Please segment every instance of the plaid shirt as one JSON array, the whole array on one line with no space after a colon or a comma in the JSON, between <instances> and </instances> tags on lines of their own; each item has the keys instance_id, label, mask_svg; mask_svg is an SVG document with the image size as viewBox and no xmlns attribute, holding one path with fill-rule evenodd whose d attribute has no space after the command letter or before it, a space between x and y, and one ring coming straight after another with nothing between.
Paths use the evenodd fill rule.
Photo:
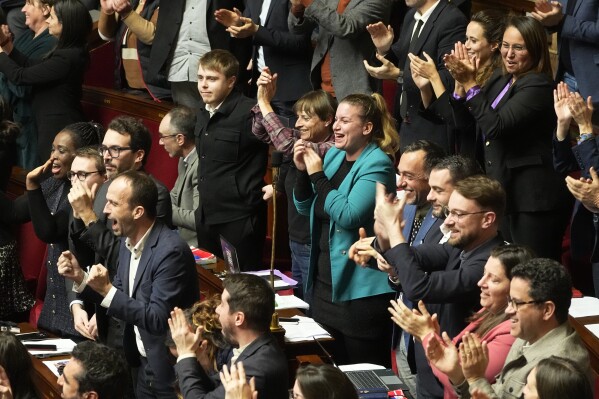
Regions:
<instances>
[{"instance_id":1,"label":"plaid shirt","mask_svg":"<svg viewBox=\"0 0 599 399\"><path fill-rule=\"evenodd\" d=\"M283 152L286 160L292 159L293 154L294 143L299 139L299 131L284 126L276 114L271 112L264 116L260 110L259 106L255 105L251 111L253 117L252 128L252 133L263 142L271 144L279 151ZM334 137L332 133L325 141L317 143L312 143L313 148L322 159L326 153L334 144Z\"/></svg>"}]
</instances>

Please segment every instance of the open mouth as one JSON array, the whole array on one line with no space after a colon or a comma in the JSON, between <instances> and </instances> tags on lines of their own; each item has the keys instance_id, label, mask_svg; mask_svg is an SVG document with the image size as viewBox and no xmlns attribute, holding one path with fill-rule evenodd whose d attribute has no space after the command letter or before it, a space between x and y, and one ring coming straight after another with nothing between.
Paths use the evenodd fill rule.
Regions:
<instances>
[{"instance_id":1,"label":"open mouth","mask_svg":"<svg viewBox=\"0 0 599 399\"><path fill-rule=\"evenodd\" d=\"M60 173L61 169L61 165L56 163L52 163L51 171L53 174L57 174Z\"/></svg>"}]
</instances>

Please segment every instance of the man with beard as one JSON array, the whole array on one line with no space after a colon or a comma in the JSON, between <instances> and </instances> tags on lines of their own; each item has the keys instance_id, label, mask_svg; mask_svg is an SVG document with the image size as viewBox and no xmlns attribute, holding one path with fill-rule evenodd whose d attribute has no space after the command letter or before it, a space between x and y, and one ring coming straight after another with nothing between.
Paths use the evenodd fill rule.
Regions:
<instances>
[{"instance_id":1,"label":"man with beard","mask_svg":"<svg viewBox=\"0 0 599 399\"><path fill-rule=\"evenodd\" d=\"M492 249L503 242L498 233L498 227L505 208L505 192L498 182L485 176L471 176L457 183L445 209L445 228L449 230L449 238L445 244L423 244L416 247L409 245L401 229L405 199L399 201L386 196L383 187L378 187L377 204L375 211L377 239L382 249L391 248L384 252L384 257L394 268L397 279L405 296L413 302L424 301L432 315L436 313L442 331L446 331L450 336L454 336L466 326L466 318L475 311L478 305L479 293L477 282L482 277L484 266ZM421 344L417 342L414 348L417 373L417 398L443 398L443 390L430 370Z\"/></svg>"},{"instance_id":2,"label":"man with beard","mask_svg":"<svg viewBox=\"0 0 599 399\"><path fill-rule=\"evenodd\" d=\"M274 292L268 283L260 277L248 274L232 274L223 281L223 291L220 304L216 309L225 339L235 348L229 366L242 361L248 379L255 378L255 386L262 399L278 399L288 397L288 374L286 358L269 329L275 301ZM200 359L205 346L202 342L202 330L200 326L194 333L188 324L181 309L174 309L169 320L172 337L176 345L178 357L175 367L183 398L206 399L225 398L225 390L218 377L210 378L196 358L196 351Z\"/></svg>"}]
</instances>

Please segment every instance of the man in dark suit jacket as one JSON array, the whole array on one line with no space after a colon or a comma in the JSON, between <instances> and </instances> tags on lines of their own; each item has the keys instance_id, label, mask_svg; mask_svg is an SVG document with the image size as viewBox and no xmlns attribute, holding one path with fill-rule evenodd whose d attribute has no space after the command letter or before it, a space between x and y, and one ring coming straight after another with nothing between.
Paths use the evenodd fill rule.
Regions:
<instances>
[{"instance_id":1,"label":"man in dark suit jacket","mask_svg":"<svg viewBox=\"0 0 599 399\"><path fill-rule=\"evenodd\" d=\"M103 140L102 153L108 179L92 196L92 191L76 184L69 194L69 200L73 208L73 216L69 228L69 249L82 265L86 266L97 263L103 263L108 269L112 279L117 273L120 242L110 227L111 222L104 213L108 188L114 178L120 173L130 170L142 170L151 150L151 136L149 130L137 119L126 116L119 116L112 120ZM122 347L122 330L118 322L106 317L104 309L98 308L96 314L97 330L100 341L117 348ZM82 301L78 301L75 292L69 292L69 298L75 321L75 328L86 337L96 329L94 324L89 324L87 314L84 310ZM170 227L171 221L171 204L169 192L165 185L152 177L158 191L158 202L156 208L156 217Z\"/></svg>"},{"instance_id":2,"label":"man in dark suit jacket","mask_svg":"<svg viewBox=\"0 0 599 399\"><path fill-rule=\"evenodd\" d=\"M201 57L198 75L198 87L206 107L199 110L196 128L196 148L199 156L198 169L198 188L200 195L200 204L195 214L199 246L222 258L222 251L220 239L221 235L237 249L239 265L242 270L258 270L262 268L262 251L266 230L266 205L262 198L263 177L266 171L267 155L268 146L257 138L251 131L252 118L250 111L255 102L234 89L239 68L239 64L233 54L225 50L214 50Z\"/></svg>"},{"instance_id":3,"label":"man in dark suit jacket","mask_svg":"<svg viewBox=\"0 0 599 399\"><path fill-rule=\"evenodd\" d=\"M235 274L227 277L223 283L224 289L221 303L216 309L225 339L235 347L230 365L242 362L248 378L255 378L256 387L261 399L279 399L287 397L288 383L287 361L269 329L275 301L274 292L268 283L260 277L248 274ZM218 379L211 379L196 358L204 356L199 334L192 332L181 309L175 309L171 314L170 326L172 336L177 348L178 358L175 368L183 397L198 399L223 399L226 391Z\"/></svg>"},{"instance_id":4,"label":"man in dark suit jacket","mask_svg":"<svg viewBox=\"0 0 599 399\"><path fill-rule=\"evenodd\" d=\"M198 0L170 0L166 6L160 8L154 40L152 46L148 71L148 76L160 76L158 72L166 72L167 76L170 69L174 54L179 43L181 29L184 24L185 10L198 5ZM217 9L227 9L232 10L236 8L243 11L244 7L242 0L212 0L206 2L205 17L205 31L196 32L188 38L193 41L199 37L207 37L210 49L226 49L233 53L244 67L242 73L251 57L251 47L248 40L236 40L226 31L224 27L215 20L214 14ZM186 94L182 101L178 101L177 92L179 88L177 84L171 86L174 102L193 108L197 106L201 99L195 88L196 80L192 79L186 82L188 87L181 90L189 91L188 95L194 95L196 101L192 101ZM192 54L191 59L196 63L202 54ZM244 75L239 81L244 82L248 80ZM169 78L170 84L174 82ZM193 12L203 12L197 10Z\"/></svg>"},{"instance_id":5,"label":"man in dark suit jacket","mask_svg":"<svg viewBox=\"0 0 599 399\"><path fill-rule=\"evenodd\" d=\"M398 121L402 122L400 127L401 149L419 139L425 139L438 143L448 154L455 153L455 136L443 121L426 118L420 113L421 101L420 91L412 79L408 52L423 58L424 51L436 62L443 83L448 90L453 90L453 79L444 66L443 56L451 52L456 42L464 40L467 20L463 13L453 5L444 0L413 0L406 3L413 8L405 15L398 41L392 45L393 32L379 22L368 27L377 50L377 57L384 64L379 67L365 66L371 76L381 79L390 79L397 80L399 84L395 102L395 115Z\"/></svg>"},{"instance_id":6,"label":"man in dark suit jacket","mask_svg":"<svg viewBox=\"0 0 599 399\"><path fill-rule=\"evenodd\" d=\"M380 227L377 232L377 238L385 249L387 243L390 249L385 252L384 257L394 268L404 294L414 303L425 301L431 314L437 313L441 331L446 331L450 336L454 336L466 326L466 320L478 306L479 298L478 280L482 277L484 266L489 256L491 249L503 242L498 233L498 227L505 208L505 192L499 183L485 176L472 176L457 183L450 197L444 226L450 230L449 238L446 244L423 244L417 247L409 246L400 227L402 220L403 206L404 202L390 202L379 195L375 216ZM417 371L417 398L443 398L443 389L430 370L422 345L418 345L414 347Z\"/></svg>"},{"instance_id":7,"label":"man in dark suit jacket","mask_svg":"<svg viewBox=\"0 0 599 399\"><path fill-rule=\"evenodd\" d=\"M549 2L542 5L538 5L532 15L551 31L557 31L559 39L558 43L559 61L556 80L563 80L574 91L579 91L584 98L591 96L595 105L594 119L597 124L599 104L599 81L597 77L599 73L599 0L559 0L559 2Z\"/></svg>"},{"instance_id":8,"label":"man in dark suit jacket","mask_svg":"<svg viewBox=\"0 0 599 399\"><path fill-rule=\"evenodd\" d=\"M75 259L62 257L59 266L59 272L75 282L74 289L107 309L107 314L126 322L123 340L123 347L130 366L139 366L136 393L138 398L177 398L173 386L175 378L164 342L166 335L169 311L176 306L189 307L199 299L199 291L193 255L185 242L173 231L156 219L157 190L154 182L146 174L135 171L127 171L115 178L108 190L105 211L112 223L112 231L120 237L119 267L112 283L108 269L101 264L93 265L88 273L84 273Z\"/></svg>"},{"instance_id":9,"label":"man in dark suit jacket","mask_svg":"<svg viewBox=\"0 0 599 399\"><path fill-rule=\"evenodd\" d=\"M240 38L252 37L254 46L252 60L252 83L251 92L253 97L257 89L256 82L263 68L268 66L271 74L278 73L277 89L272 104L278 114L290 119L295 120L295 114L292 110L294 104L302 95L311 90L310 75L310 65L312 54L311 33L297 34L289 31L287 20L291 3L287 0L249 0L247 4L242 17L230 10L217 10L216 19L227 27L229 32L235 37Z\"/></svg>"}]
</instances>

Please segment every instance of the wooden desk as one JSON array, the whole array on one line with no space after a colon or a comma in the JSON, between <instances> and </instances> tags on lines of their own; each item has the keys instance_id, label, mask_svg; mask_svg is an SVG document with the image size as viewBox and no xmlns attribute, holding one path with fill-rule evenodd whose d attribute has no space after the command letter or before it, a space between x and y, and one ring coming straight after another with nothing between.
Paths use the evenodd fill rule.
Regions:
<instances>
[{"instance_id":1,"label":"wooden desk","mask_svg":"<svg viewBox=\"0 0 599 399\"><path fill-rule=\"evenodd\" d=\"M57 383L57 376L43 363L41 359L31 356L33 368L32 377L33 383L40 398L43 399L57 399L61 398L62 389ZM22 333L38 331L28 323L20 323L19 326ZM43 359L44 360L56 360L67 359L70 357L62 355Z\"/></svg>"},{"instance_id":2,"label":"wooden desk","mask_svg":"<svg viewBox=\"0 0 599 399\"><path fill-rule=\"evenodd\" d=\"M576 330L583 341L589 352L590 364L595 375L599 375L599 339L584 326L586 325L599 323L599 316L595 316L576 318L569 316L569 320L572 326Z\"/></svg>"}]
</instances>

